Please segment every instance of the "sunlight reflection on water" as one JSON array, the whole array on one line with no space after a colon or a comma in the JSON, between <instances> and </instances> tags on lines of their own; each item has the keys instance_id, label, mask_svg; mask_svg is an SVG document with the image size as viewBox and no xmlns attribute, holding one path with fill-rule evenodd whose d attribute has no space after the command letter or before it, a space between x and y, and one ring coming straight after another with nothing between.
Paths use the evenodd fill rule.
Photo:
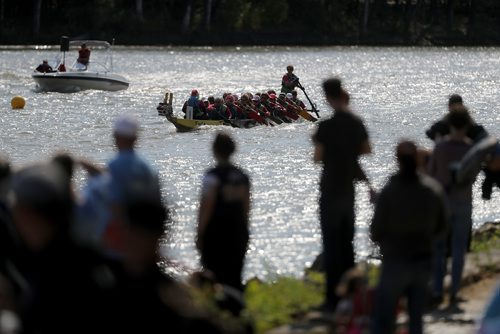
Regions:
<instances>
[{"instance_id":1,"label":"sunlight reflection on water","mask_svg":"<svg viewBox=\"0 0 500 334\"><path fill-rule=\"evenodd\" d=\"M373 142L374 153L361 161L376 186L380 188L394 168L393 149L399 137L409 138L427 147L432 146L422 133L432 121L444 115L448 93L460 93L473 111L473 117L495 135L499 134L499 117L496 113L499 100L498 82L500 65L500 48L375 48L337 47L333 48L152 48L145 49L121 48L115 52L115 68L132 81L129 90L114 93L91 91L74 94L36 93L29 71L43 59L52 55L54 51L34 50L0 50L0 94L3 104L1 121L0 152L7 154L17 166L48 157L57 149L66 149L78 156L84 156L103 164L113 155L110 127L113 118L121 112L137 114L142 126L139 151L159 170L163 184L163 192L174 211L175 223L165 250L173 259L185 266L195 268L198 262L194 241L198 195L203 171L213 163L210 153L210 144L216 129L204 128L194 133L180 134L163 118L158 117L155 108L167 88L174 92L176 111L192 89L196 88L205 96L231 91L240 94L246 91L278 89L286 65L293 63L312 100L316 102L324 118L330 114L323 100L320 87L321 80L333 74L343 78L352 98L353 107L364 119ZM320 235L317 213L318 180L320 168L311 162L312 147L310 137L316 127L312 124L298 123L269 128L260 127L249 130L226 128L237 139L238 149L235 160L251 175L253 208L251 218L251 241L244 276L272 277L277 274L301 275L305 266L311 263L320 250ZM356 250L360 259L369 256L373 249L367 234L372 211L365 187L358 186ZM476 182L474 202L474 221L476 225L499 217L498 203L500 196L498 191L490 202L481 201ZM7 106L13 95L23 95L27 100L27 108L21 111L13 111ZM78 180L81 185L85 177L79 173Z\"/></svg>"}]
</instances>

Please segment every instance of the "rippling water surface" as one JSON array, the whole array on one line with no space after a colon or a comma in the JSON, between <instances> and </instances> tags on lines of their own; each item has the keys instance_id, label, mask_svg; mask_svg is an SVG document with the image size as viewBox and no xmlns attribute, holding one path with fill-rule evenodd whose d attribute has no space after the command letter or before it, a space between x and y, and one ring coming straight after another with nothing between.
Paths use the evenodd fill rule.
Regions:
<instances>
[{"instance_id":1,"label":"rippling water surface","mask_svg":"<svg viewBox=\"0 0 500 334\"><path fill-rule=\"evenodd\" d=\"M210 144L216 129L206 128L193 133L179 134L171 124L157 115L155 108L167 88L174 91L176 110L194 87L205 96L229 91L238 93L279 88L286 65L293 64L312 100L317 103L323 118L330 115L320 90L321 81L332 74L342 77L352 97L353 107L366 122L374 148L374 154L363 159L363 165L376 186L380 188L394 169L393 148L400 137L412 139L429 148L432 144L423 134L425 128L445 113L448 93L460 93L473 111L473 117L495 135L500 135L500 117L497 112L500 99L500 48L346 48L199 48L195 49L167 48L154 49L122 48L115 50L115 69L129 78L132 84L128 90L120 92L89 91L71 94L37 93L29 73L42 59L53 57L54 50L24 50L0 49L0 153L6 154L17 166L47 158L60 148L104 164L114 154L110 133L112 118L123 112L135 113L143 126L138 150L160 171L165 196L175 212L176 223L172 230L171 242L164 246L170 256L187 267L196 268L198 260L194 245L196 215L202 172L213 163L210 153ZM320 234L317 213L318 183L320 168L311 162L312 148L310 137L316 126L310 123L296 123L270 128L239 129L225 128L237 139L238 149L235 160L249 172L253 183L253 202L251 218L251 241L244 277L258 276L270 279L277 274L299 275L320 251ZM364 186L358 186L356 249L360 258L367 257L373 250L366 233L372 212ZM499 191L489 203L481 201L477 182L474 197L474 222L476 226L486 221L499 218ZM11 111L9 103L13 95L23 95L27 101L27 107L21 111ZM84 174L78 173L78 184L84 183Z\"/></svg>"}]
</instances>

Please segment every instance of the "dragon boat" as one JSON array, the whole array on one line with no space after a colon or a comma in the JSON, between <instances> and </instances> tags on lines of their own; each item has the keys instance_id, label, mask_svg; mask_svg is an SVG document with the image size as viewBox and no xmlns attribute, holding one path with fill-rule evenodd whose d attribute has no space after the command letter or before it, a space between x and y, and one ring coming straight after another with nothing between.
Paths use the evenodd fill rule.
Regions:
<instances>
[{"instance_id":1,"label":"dragon boat","mask_svg":"<svg viewBox=\"0 0 500 334\"><path fill-rule=\"evenodd\" d=\"M161 101L157 107L158 115L168 118L166 119L175 126L178 132L189 132L197 129L203 126L228 126L240 128L251 128L258 125L274 126L283 123L290 123L299 119L304 119L313 122L318 120L310 114L304 109L298 109L293 117L282 116L278 117L273 115L264 117L257 115L250 119L226 119L222 120L198 119L194 119L188 115L184 117L178 117L174 115L173 106L173 93L167 90L162 103Z\"/></svg>"}]
</instances>

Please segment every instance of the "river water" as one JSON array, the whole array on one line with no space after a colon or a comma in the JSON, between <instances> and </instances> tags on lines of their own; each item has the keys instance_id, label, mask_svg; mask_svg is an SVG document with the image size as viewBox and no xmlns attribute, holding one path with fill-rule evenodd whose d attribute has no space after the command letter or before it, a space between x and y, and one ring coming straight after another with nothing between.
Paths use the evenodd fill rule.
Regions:
<instances>
[{"instance_id":1,"label":"river water","mask_svg":"<svg viewBox=\"0 0 500 334\"><path fill-rule=\"evenodd\" d=\"M179 134L166 119L158 116L155 108L167 88L174 92L174 107L178 110L193 88L198 89L203 96L220 94L226 91L237 93L277 89L287 64L293 64L311 99L316 102L324 119L331 114L321 94L321 80L332 75L340 76L351 95L353 108L365 120L375 152L361 161L376 187L381 188L395 167L393 155L394 147L399 138L409 138L429 148L433 145L424 135L424 129L445 113L448 94L461 93L477 122L481 123L494 135L500 135L500 117L497 113L500 97L500 48L368 48L362 47L300 48L118 48L114 51L115 71L129 77L131 84L129 90L118 92L88 91L70 94L36 92L30 71L45 58L51 58L57 54L57 48L0 48L0 153L9 157L16 167L47 158L56 151L62 149L103 164L114 154L111 136L112 118L123 112L134 113L142 123L139 150L161 174L164 195L174 212L175 223L162 250L182 266L195 269L199 260L194 245L199 190L203 171L214 163L209 148L216 129L208 127L192 133ZM245 278L256 276L269 280L278 275L300 275L320 251L321 244L317 210L319 167L312 163L312 146L310 137L316 127L313 123L303 123L248 129L223 128L232 134L238 143L235 161L249 172L252 182L251 242L245 269ZM367 232L373 209L369 202L366 188L360 184L357 188L356 248L359 259L367 258L373 251ZM479 178L474 189L474 225L499 218L500 191L496 192L490 202L480 200ZM27 105L23 111L10 110L10 99L15 95L26 97ZM77 184L81 186L86 175L77 173Z\"/></svg>"}]
</instances>

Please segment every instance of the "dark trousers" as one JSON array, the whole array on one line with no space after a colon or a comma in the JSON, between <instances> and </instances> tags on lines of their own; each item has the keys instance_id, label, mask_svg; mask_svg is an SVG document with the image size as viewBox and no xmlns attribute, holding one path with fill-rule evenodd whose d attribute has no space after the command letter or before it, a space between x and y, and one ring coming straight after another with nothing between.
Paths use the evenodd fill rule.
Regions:
<instances>
[{"instance_id":1,"label":"dark trousers","mask_svg":"<svg viewBox=\"0 0 500 334\"><path fill-rule=\"evenodd\" d=\"M490 200L493 188L496 185L499 189L500 187L500 171L492 171L488 169L484 169L485 178L482 184L482 198L486 200Z\"/></svg>"},{"instance_id":2,"label":"dark trousers","mask_svg":"<svg viewBox=\"0 0 500 334\"><path fill-rule=\"evenodd\" d=\"M423 334L423 329L422 318L426 299L427 285L429 279L432 266L432 261L431 257L417 260L403 259L384 259L382 263L381 274L376 292L374 310L374 316L372 326L372 334L383 334L394 333L396 312L398 302L401 297L406 295L409 319L409 334Z\"/></svg>"},{"instance_id":3,"label":"dark trousers","mask_svg":"<svg viewBox=\"0 0 500 334\"><path fill-rule=\"evenodd\" d=\"M335 307L339 300L335 290L343 274L348 270L354 266L354 252L353 248L354 226L355 217L354 214L354 201L352 197L336 198L330 198L326 196L322 196L320 200L320 215L323 245L323 250L324 268L326 276L326 304L331 307Z\"/></svg>"},{"instance_id":4,"label":"dark trousers","mask_svg":"<svg viewBox=\"0 0 500 334\"><path fill-rule=\"evenodd\" d=\"M205 248L201 255L201 261L204 268L212 272L219 283L230 286L240 291L243 291L242 278L242 272L244 264L244 260L246 251L246 246L244 249L240 247L231 250L217 249L214 250Z\"/></svg>"}]
</instances>

